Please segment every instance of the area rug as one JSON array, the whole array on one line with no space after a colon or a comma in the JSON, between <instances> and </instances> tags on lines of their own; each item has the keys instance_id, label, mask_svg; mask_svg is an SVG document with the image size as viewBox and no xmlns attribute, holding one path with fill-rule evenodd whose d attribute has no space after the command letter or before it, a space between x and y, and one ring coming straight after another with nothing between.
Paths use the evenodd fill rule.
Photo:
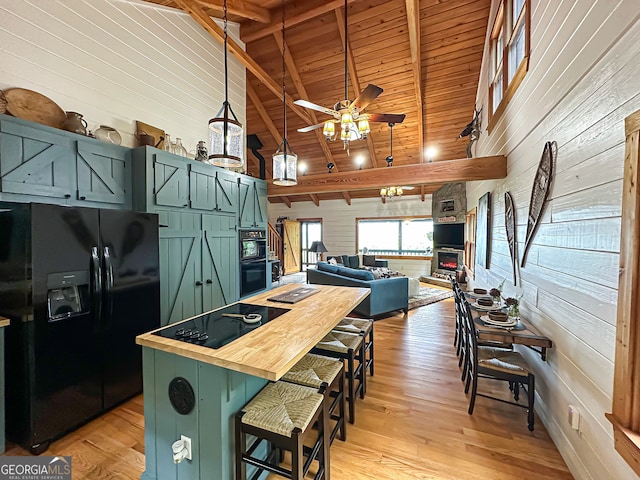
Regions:
<instances>
[{"instance_id":1,"label":"area rug","mask_svg":"<svg viewBox=\"0 0 640 480\"><path fill-rule=\"evenodd\" d=\"M409 309L413 309L440 301L449 298L453 296L453 292L429 287L420 287L418 295L409 298L408 307Z\"/></svg>"},{"instance_id":2,"label":"area rug","mask_svg":"<svg viewBox=\"0 0 640 480\"><path fill-rule=\"evenodd\" d=\"M306 272L300 272L296 273L287 275L283 275L280 279L279 283L278 283L273 286L284 285L294 283L302 283L302 284L306 283Z\"/></svg>"}]
</instances>

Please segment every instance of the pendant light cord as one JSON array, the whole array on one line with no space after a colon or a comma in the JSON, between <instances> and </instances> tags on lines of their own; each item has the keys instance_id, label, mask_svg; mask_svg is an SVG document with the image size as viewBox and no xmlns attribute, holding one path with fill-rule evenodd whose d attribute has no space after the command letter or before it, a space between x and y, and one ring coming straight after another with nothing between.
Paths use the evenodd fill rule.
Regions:
<instances>
[{"instance_id":1,"label":"pendant light cord","mask_svg":"<svg viewBox=\"0 0 640 480\"><path fill-rule=\"evenodd\" d=\"M286 50L285 27L285 2L286 1L282 0L282 86L283 108L283 144L285 156L286 159L287 132L286 113L286 97L285 74L285 54Z\"/></svg>"},{"instance_id":2,"label":"pendant light cord","mask_svg":"<svg viewBox=\"0 0 640 480\"><path fill-rule=\"evenodd\" d=\"M348 101L348 70L347 59L348 37L348 31L347 8L347 0L344 0L344 15L345 35L344 58L345 82L345 95L344 99Z\"/></svg>"},{"instance_id":3,"label":"pendant light cord","mask_svg":"<svg viewBox=\"0 0 640 480\"><path fill-rule=\"evenodd\" d=\"M224 0L223 7L223 13L224 35L224 67L225 89L225 104L228 104L228 80L227 57L227 35L228 37L227 28L227 0Z\"/></svg>"}]
</instances>

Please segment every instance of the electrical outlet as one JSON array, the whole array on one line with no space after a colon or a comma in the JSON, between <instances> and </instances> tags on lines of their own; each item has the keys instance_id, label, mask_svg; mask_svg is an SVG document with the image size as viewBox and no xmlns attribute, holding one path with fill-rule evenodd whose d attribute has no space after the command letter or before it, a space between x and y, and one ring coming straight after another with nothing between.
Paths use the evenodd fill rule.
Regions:
<instances>
[{"instance_id":1,"label":"electrical outlet","mask_svg":"<svg viewBox=\"0 0 640 480\"><path fill-rule=\"evenodd\" d=\"M192 460L192 443L191 438L184 435L181 435L181 440L185 442L184 443L187 453L185 457L188 460Z\"/></svg>"},{"instance_id":2,"label":"electrical outlet","mask_svg":"<svg viewBox=\"0 0 640 480\"><path fill-rule=\"evenodd\" d=\"M573 429L578 431L580 427L580 414L578 410L575 406L571 405L569 405L568 414L568 419L569 423Z\"/></svg>"}]
</instances>

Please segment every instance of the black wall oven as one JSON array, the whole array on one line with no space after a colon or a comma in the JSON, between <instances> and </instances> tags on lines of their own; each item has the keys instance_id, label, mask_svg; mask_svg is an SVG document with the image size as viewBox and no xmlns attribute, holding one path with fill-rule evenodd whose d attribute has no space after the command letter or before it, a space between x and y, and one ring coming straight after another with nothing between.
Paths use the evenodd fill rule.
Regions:
<instances>
[{"instance_id":1,"label":"black wall oven","mask_svg":"<svg viewBox=\"0 0 640 480\"><path fill-rule=\"evenodd\" d=\"M267 242L265 230L240 230L240 296L244 297L256 292L266 289L267 271Z\"/></svg>"}]
</instances>

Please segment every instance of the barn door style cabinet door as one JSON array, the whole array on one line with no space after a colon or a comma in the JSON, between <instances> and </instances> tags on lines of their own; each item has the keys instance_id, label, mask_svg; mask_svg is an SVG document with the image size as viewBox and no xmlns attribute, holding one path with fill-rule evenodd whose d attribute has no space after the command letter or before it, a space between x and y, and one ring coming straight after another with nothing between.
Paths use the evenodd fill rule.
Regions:
<instances>
[{"instance_id":1,"label":"barn door style cabinet door","mask_svg":"<svg viewBox=\"0 0 640 480\"><path fill-rule=\"evenodd\" d=\"M135 202L136 208L159 214L160 233L161 325L175 322L234 302L239 299L239 262L237 222L238 200L238 177L235 173L209 165L189 160L149 147L140 147L134 151L134 175L136 187Z\"/></svg>"},{"instance_id":2,"label":"barn door style cabinet door","mask_svg":"<svg viewBox=\"0 0 640 480\"><path fill-rule=\"evenodd\" d=\"M130 209L132 205L130 148L105 144L97 140L0 114L0 200L27 202L31 201L89 207Z\"/></svg>"},{"instance_id":3,"label":"barn door style cabinet door","mask_svg":"<svg viewBox=\"0 0 640 480\"><path fill-rule=\"evenodd\" d=\"M238 182L240 198L239 203L239 228L253 228L266 229L268 220L267 213L267 186L265 181L248 177L241 177Z\"/></svg>"}]
</instances>

